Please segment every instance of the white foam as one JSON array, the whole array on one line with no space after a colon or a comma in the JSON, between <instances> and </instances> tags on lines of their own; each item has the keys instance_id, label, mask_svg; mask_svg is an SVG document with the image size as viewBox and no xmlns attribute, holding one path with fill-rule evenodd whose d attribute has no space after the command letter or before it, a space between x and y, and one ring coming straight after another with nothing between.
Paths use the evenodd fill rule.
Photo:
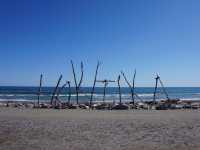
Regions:
<instances>
[{"instance_id":1,"label":"white foam","mask_svg":"<svg viewBox=\"0 0 200 150\"><path fill-rule=\"evenodd\" d=\"M180 99L184 101L185 99L185 101L189 100L194 101L200 101L200 98L182 98Z\"/></svg>"},{"instance_id":2,"label":"white foam","mask_svg":"<svg viewBox=\"0 0 200 150\"><path fill-rule=\"evenodd\" d=\"M150 97L151 96L152 98L153 94L145 93L143 94L138 94L138 96L145 97Z\"/></svg>"}]
</instances>

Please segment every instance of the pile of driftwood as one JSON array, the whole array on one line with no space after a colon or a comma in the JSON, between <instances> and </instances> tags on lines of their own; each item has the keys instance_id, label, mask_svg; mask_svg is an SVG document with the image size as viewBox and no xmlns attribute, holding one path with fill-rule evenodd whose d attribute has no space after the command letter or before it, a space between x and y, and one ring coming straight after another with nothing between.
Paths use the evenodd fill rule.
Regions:
<instances>
[{"instance_id":1,"label":"pile of driftwood","mask_svg":"<svg viewBox=\"0 0 200 150\"><path fill-rule=\"evenodd\" d=\"M100 66L100 62L98 62L96 68L95 72L93 85L91 91L91 96L89 102L85 103L80 103L79 100L79 95L81 86L83 81L84 71L84 67L82 61L81 64L81 74L80 79L78 82L77 77L75 70L73 61L71 59L71 64L74 82L75 87L76 99L76 103L72 103L71 100L71 82L66 80L65 84L60 86L61 81L63 76L61 74L54 89L52 95L50 102L51 103L40 103L40 96L42 92L42 86L43 76L41 73L40 80L40 84L38 92L38 97L37 101L34 105L34 108L45 108L66 109L75 109L79 108L84 109L104 109L117 110L138 109L153 109L162 110L169 109L190 108L196 108L200 107L196 105L192 106L192 104L186 103L185 104L178 99L170 99L166 90L159 76L157 75L155 79L156 79L156 83L154 92L153 99L152 101L145 102L139 97L135 91L135 86L136 70L135 70L133 78L132 83L128 80L124 72L122 70L120 75L118 76L117 80L107 80L109 79L99 80L97 79L98 75L98 71ZM114 100L113 103L111 103L105 102L106 91L106 87L107 87L109 83L114 83L112 82L116 82L118 86L119 100L118 104L117 102L116 104ZM122 103L121 88L121 74L124 79L126 83L130 89L131 93L131 102ZM96 83L102 83L103 85L103 98L102 103L97 103L93 102L93 97L95 90ZM158 83L160 83L161 87L162 90L166 97L166 100L157 102L156 100L156 96L158 87ZM61 101L59 97L60 93L67 87L68 89L68 101L66 102ZM139 101L135 101L136 97Z\"/></svg>"}]
</instances>

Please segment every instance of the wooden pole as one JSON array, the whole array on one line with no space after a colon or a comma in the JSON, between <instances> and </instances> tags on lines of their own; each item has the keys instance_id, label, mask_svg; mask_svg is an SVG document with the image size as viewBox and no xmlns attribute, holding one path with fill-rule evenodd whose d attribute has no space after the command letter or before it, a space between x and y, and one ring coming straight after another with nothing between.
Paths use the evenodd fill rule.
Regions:
<instances>
[{"instance_id":1,"label":"wooden pole","mask_svg":"<svg viewBox=\"0 0 200 150\"><path fill-rule=\"evenodd\" d=\"M133 102L133 106L135 103L135 84L136 72L136 68L134 72L133 83L133 93L132 91L133 94L132 98Z\"/></svg>"},{"instance_id":2,"label":"wooden pole","mask_svg":"<svg viewBox=\"0 0 200 150\"><path fill-rule=\"evenodd\" d=\"M106 88L108 84L108 82L104 82L104 86L103 97L103 103L105 103L105 100Z\"/></svg>"},{"instance_id":3,"label":"wooden pole","mask_svg":"<svg viewBox=\"0 0 200 150\"><path fill-rule=\"evenodd\" d=\"M154 90L153 103L156 104L156 94L158 85L158 81L160 77L157 75L156 79L155 77L156 81L155 88Z\"/></svg>"},{"instance_id":4,"label":"wooden pole","mask_svg":"<svg viewBox=\"0 0 200 150\"><path fill-rule=\"evenodd\" d=\"M70 81L67 81L68 87L68 106L70 104L71 96L71 88Z\"/></svg>"},{"instance_id":5,"label":"wooden pole","mask_svg":"<svg viewBox=\"0 0 200 150\"><path fill-rule=\"evenodd\" d=\"M58 87L61 81L62 77L62 76L61 74L58 80L57 84L52 94L51 102L50 102L52 106L54 98L56 93L57 93Z\"/></svg>"},{"instance_id":6,"label":"wooden pole","mask_svg":"<svg viewBox=\"0 0 200 150\"><path fill-rule=\"evenodd\" d=\"M77 80L75 71L73 61L71 60L72 69L73 73L74 80L76 89L76 101L78 105L79 103L79 96L78 96L79 94L79 90L81 86L83 78L83 64L81 61L81 75L79 83L77 83Z\"/></svg>"},{"instance_id":7,"label":"wooden pole","mask_svg":"<svg viewBox=\"0 0 200 150\"><path fill-rule=\"evenodd\" d=\"M40 100L41 91L42 83L43 75L41 73L40 78L40 83L38 93L38 98L37 105L39 108Z\"/></svg>"},{"instance_id":8,"label":"wooden pole","mask_svg":"<svg viewBox=\"0 0 200 150\"><path fill-rule=\"evenodd\" d=\"M78 87L77 82L76 75L73 62L71 59L71 63L73 74L75 84L76 92L76 99L78 105Z\"/></svg>"},{"instance_id":9,"label":"wooden pole","mask_svg":"<svg viewBox=\"0 0 200 150\"><path fill-rule=\"evenodd\" d=\"M119 94L120 106L122 103L121 97L121 93L120 80L120 75L119 75L117 80L118 84Z\"/></svg>"},{"instance_id":10,"label":"wooden pole","mask_svg":"<svg viewBox=\"0 0 200 150\"><path fill-rule=\"evenodd\" d=\"M165 88L163 83L160 78L159 76L159 81L162 87L163 92L164 92L167 99L168 100L170 100L169 96Z\"/></svg>"},{"instance_id":11,"label":"wooden pole","mask_svg":"<svg viewBox=\"0 0 200 150\"><path fill-rule=\"evenodd\" d=\"M90 109L92 107L93 97L95 87L97 78L98 70L100 65L100 61L99 63L98 61L95 73L95 76L93 85L91 93L90 104Z\"/></svg>"}]
</instances>

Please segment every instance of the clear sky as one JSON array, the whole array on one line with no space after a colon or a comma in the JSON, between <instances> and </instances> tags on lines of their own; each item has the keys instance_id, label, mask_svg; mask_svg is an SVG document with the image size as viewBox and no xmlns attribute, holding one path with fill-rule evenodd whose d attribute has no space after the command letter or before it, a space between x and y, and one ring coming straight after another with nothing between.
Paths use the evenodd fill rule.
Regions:
<instances>
[{"instance_id":1,"label":"clear sky","mask_svg":"<svg viewBox=\"0 0 200 150\"><path fill-rule=\"evenodd\" d=\"M97 60L102 62L99 72L99 79L116 79L121 69L127 74L128 78L132 78L135 68L137 68L137 86L154 86L154 76L158 72L167 86L200 86L200 5L200 0L1 0L0 9L0 85L37 85L40 73L43 73L45 78L44 84L47 86L54 85L59 75L63 74L65 80L72 80L72 73L70 65L70 59L74 60L77 71L80 67L80 60L84 62L85 71L84 86L90 86L92 82Z\"/></svg>"}]
</instances>

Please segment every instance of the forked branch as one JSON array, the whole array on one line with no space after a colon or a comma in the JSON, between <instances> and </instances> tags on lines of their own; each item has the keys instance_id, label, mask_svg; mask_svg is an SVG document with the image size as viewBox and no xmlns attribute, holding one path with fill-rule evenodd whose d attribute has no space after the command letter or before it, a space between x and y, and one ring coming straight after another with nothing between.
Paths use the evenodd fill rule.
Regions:
<instances>
[{"instance_id":1,"label":"forked branch","mask_svg":"<svg viewBox=\"0 0 200 150\"><path fill-rule=\"evenodd\" d=\"M83 69L83 64L81 61L81 75L79 83L77 83L77 79L74 66L72 59L71 62L72 68L74 80L76 89L76 101L78 105L79 103L79 101L78 96L79 92L83 79L84 70Z\"/></svg>"}]
</instances>

